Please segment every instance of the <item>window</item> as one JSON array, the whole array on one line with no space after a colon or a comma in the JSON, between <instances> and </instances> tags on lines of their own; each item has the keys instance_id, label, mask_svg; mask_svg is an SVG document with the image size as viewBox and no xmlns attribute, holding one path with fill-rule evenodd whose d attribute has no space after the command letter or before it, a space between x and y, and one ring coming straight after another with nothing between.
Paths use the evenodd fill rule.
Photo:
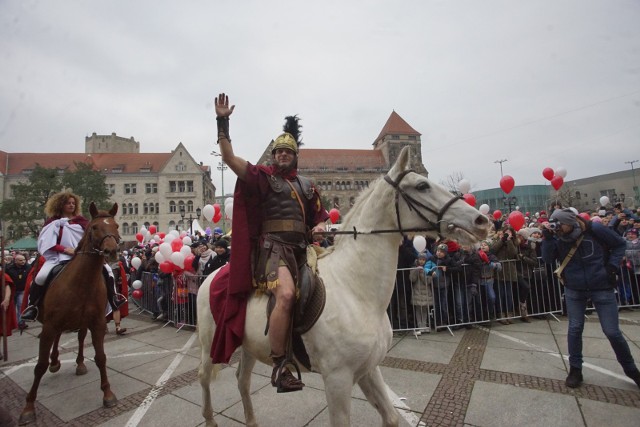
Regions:
<instances>
[{"instance_id":1,"label":"window","mask_svg":"<svg viewBox=\"0 0 640 427\"><path fill-rule=\"evenodd\" d=\"M122 228L123 232L124 235L128 235L131 234L130 231L129 227L129 223L126 222L122 224Z\"/></svg>"},{"instance_id":2,"label":"window","mask_svg":"<svg viewBox=\"0 0 640 427\"><path fill-rule=\"evenodd\" d=\"M115 184L107 184L107 191L109 195L114 195L116 191L116 187Z\"/></svg>"},{"instance_id":3,"label":"window","mask_svg":"<svg viewBox=\"0 0 640 427\"><path fill-rule=\"evenodd\" d=\"M187 170L187 166L183 162L180 162L176 165L175 170L177 170L175 171L182 172Z\"/></svg>"},{"instance_id":4,"label":"window","mask_svg":"<svg viewBox=\"0 0 640 427\"><path fill-rule=\"evenodd\" d=\"M185 181L178 181L178 192L185 192Z\"/></svg>"},{"instance_id":5,"label":"window","mask_svg":"<svg viewBox=\"0 0 640 427\"><path fill-rule=\"evenodd\" d=\"M178 204L178 212L180 212L185 211L186 213L185 208L185 203L183 201L179 201Z\"/></svg>"},{"instance_id":6,"label":"window","mask_svg":"<svg viewBox=\"0 0 640 427\"><path fill-rule=\"evenodd\" d=\"M134 213L134 207L132 203L129 203L128 206L128 211L129 215L133 215Z\"/></svg>"},{"instance_id":7,"label":"window","mask_svg":"<svg viewBox=\"0 0 640 427\"><path fill-rule=\"evenodd\" d=\"M169 222L168 227L171 230L175 229L176 225L175 227L175 223L173 220Z\"/></svg>"},{"instance_id":8,"label":"window","mask_svg":"<svg viewBox=\"0 0 640 427\"><path fill-rule=\"evenodd\" d=\"M159 206L159 202L156 202L155 205L155 213L158 214L160 213ZM157 224L153 223L157 226L159 225Z\"/></svg>"},{"instance_id":9,"label":"window","mask_svg":"<svg viewBox=\"0 0 640 427\"><path fill-rule=\"evenodd\" d=\"M176 192L177 190L177 186L176 181L169 181L169 191L172 192Z\"/></svg>"},{"instance_id":10,"label":"window","mask_svg":"<svg viewBox=\"0 0 640 427\"><path fill-rule=\"evenodd\" d=\"M187 212L194 212L193 205L193 201L188 201L186 205L187 207L186 213Z\"/></svg>"},{"instance_id":11,"label":"window","mask_svg":"<svg viewBox=\"0 0 640 427\"><path fill-rule=\"evenodd\" d=\"M194 190L193 181L187 181L186 184L186 191L189 192L193 192Z\"/></svg>"},{"instance_id":12,"label":"window","mask_svg":"<svg viewBox=\"0 0 640 427\"><path fill-rule=\"evenodd\" d=\"M135 183L131 183L127 184L124 184L124 193L127 194L136 194L136 190L137 184Z\"/></svg>"},{"instance_id":13,"label":"window","mask_svg":"<svg viewBox=\"0 0 640 427\"><path fill-rule=\"evenodd\" d=\"M150 194L156 194L158 191L157 187L157 183L146 183L145 186L145 193Z\"/></svg>"},{"instance_id":14,"label":"window","mask_svg":"<svg viewBox=\"0 0 640 427\"><path fill-rule=\"evenodd\" d=\"M145 203L147 202L143 203L143 214L145 215L149 214L149 207L147 203Z\"/></svg>"},{"instance_id":15,"label":"window","mask_svg":"<svg viewBox=\"0 0 640 427\"><path fill-rule=\"evenodd\" d=\"M177 211L176 203L173 201L172 200L169 204L169 213L176 213Z\"/></svg>"},{"instance_id":16,"label":"window","mask_svg":"<svg viewBox=\"0 0 640 427\"><path fill-rule=\"evenodd\" d=\"M131 234L137 234L138 232L138 226L137 222L133 222L131 225Z\"/></svg>"},{"instance_id":17,"label":"window","mask_svg":"<svg viewBox=\"0 0 640 427\"><path fill-rule=\"evenodd\" d=\"M134 214L137 215L138 213L138 203L135 203L134 206Z\"/></svg>"}]
</instances>

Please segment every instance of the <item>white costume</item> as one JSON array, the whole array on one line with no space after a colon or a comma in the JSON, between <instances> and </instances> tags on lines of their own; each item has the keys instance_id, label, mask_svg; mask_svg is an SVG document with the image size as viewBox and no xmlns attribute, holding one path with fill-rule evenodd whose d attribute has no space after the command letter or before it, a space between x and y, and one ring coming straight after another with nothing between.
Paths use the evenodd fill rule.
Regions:
<instances>
[{"instance_id":1,"label":"white costume","mask_svg":"<svg viewBox=\"0 0 640 427\"><path fill-rule=\"evenodd\" d=\"M42 254L45 260L35 279L36 284L40 285L44 285L47 277L54 266L59 264L64 261L70 260L73 257L63 252L58 252L52 249L58 244L65 247L76 248L84 234L84 230L80 224L70 224L68 218L62 218L53 221L46 225L41 232L38 238L38 252Z\"/></svg>"}]
</instances>

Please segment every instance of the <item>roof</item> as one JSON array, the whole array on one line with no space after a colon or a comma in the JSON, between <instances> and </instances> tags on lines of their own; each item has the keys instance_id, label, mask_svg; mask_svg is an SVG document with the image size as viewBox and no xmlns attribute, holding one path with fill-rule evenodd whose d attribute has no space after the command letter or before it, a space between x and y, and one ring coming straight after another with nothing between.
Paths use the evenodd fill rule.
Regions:
<instances>
[{"instance_id":1,"label":"roof","mask_svg":"<svg viewBox=\"0 0 640 427\"><path fill-rule=\"evenodd\" d=\"M311 149L301 148L300 151L298 169L325 169L334 170L340 168L346 168L347 170L366 169L377 169L387 167L381 150L334 149Z\"/></svg>"},{"instance_id":2,"label":"roof","mask_svg":"<svg viewBox=\"0 0 640 427\"><path fill-rule=\"evenodd\" d=\"M376 141L380 139L386 135L392 134L413 135L420 136L421 134L414 129L402 118L394 110L389 117L383 128L380 133L376 139Z\"/></svg>"},{"instance_id":3,"label":"roof","mask_svg":"<svg viewBox=\"0 0 640 427\"><path fill-rule=\"evenodd\" d=\"M148 172L159 172L174 153L95 153L91 154L79 153L10 153L0 152L0 159L4 158L0 167L9 170L1 170L5 175L19 175L25 170L33 169L38 164L45 168L57 168L61 169L74 168L74 162L91 162L99 170L110 172L114 169L121 169L119 173L136 173L148 168Z\"/></svg>"}]
</instances>

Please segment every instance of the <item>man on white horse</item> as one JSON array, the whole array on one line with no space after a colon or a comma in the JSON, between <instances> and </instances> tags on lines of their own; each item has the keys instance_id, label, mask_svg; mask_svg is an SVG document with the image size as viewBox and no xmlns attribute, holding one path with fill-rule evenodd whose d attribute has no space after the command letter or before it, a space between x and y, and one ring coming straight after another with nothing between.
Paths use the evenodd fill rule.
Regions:
<instances>
[{"instance_id":1,"label":"man on white horse","mask_svg":"<svg viewBox=\"0 0 640 427\"><path fill-rule=\"evenodd\" d=\"M279 392L302 390L304 384L287 369L281 369L281 378L275 378L286 358L287 345L291 332L292 315L297 296L298 270L306 261L306 248L310 243L311 234L325 231L325 222L330 216L322 206L319 193L311 181L297 174L299 135L298 117L293 116L287 117L284 132L271 143L272 161L271 166L254 165L234 154L229 135L229 117L236 106L229 106L228 96L221 94L215 100L218 131L218 142L223 160L239 178L234 200L243 199L242 203L250 213L246 218L248 227L238 227L234 204L234 249L232 253L230 282L234 281L234 263L241 262L250 265L249 260L242 260L238 254L252 254L253 284L258 290L275 295L275 305L268 321L268 333L273 365L272 386L279 384ZM248 233L252 247L250 251L238 250L236 243L239 239L238 233Z\"/></svg>"}]
</instances>

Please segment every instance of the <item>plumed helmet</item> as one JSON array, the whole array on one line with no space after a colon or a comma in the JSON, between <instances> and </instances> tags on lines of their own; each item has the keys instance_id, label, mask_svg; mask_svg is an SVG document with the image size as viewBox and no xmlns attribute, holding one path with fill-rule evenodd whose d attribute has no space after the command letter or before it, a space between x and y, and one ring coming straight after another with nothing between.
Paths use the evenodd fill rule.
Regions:
<instances>
[{"instance_id":1,"label":"plumed helmet","mask_svg":"<svg viewBox=\"0 0 640 427\"><path fill-rule=\"evenodd\" d=\"M285 124L283 128L284 133L278 136L272 143L271 153L273 154L278 149L288 149L297 154L299 151L299 146L302 145L300 135L302 126L299 125L299 120L297 116L287 116L285 119Z\"/></svg>"}]
</instances>

